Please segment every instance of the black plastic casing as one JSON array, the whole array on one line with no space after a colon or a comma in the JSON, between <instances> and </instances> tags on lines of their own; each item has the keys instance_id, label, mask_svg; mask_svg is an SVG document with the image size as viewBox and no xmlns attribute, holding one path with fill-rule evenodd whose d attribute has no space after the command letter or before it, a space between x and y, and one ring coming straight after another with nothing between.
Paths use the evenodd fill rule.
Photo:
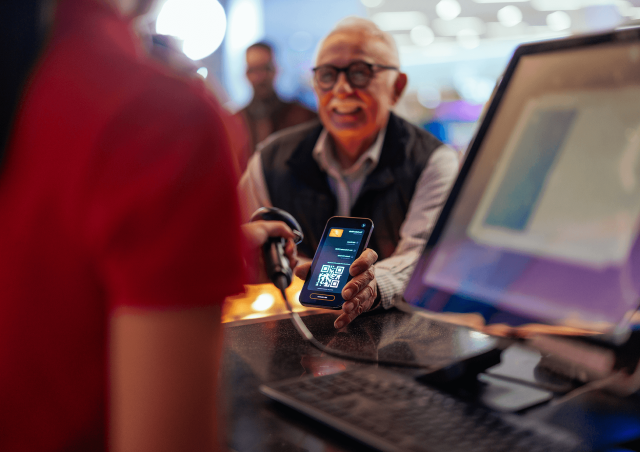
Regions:
<instances>
[{"instance_id":1,"label":"black plastic casing","mask_svg":"<svg viewBox=\"0 0 640 452\"><path fill-rule=\"evenodd\" d=\"M329 219L326 224L319 244L314 256L311 267L299 296L299 301L303 306L314 307L337 310L341 308L345 300L342 298L341 293L326 292L329 297L333 296L334 300L322 300L311 297L326 293L323 290L309 290L309 282L314 280L317 276L317 266L319 257L327 239L329 233L331 229L336 228L347 229L345 228L364 229L363 238L360 243L355 257L349 264L349 268L351 263L357 259L367 247L374 227L372 220L367 218L347 217L340 217L336 216ZM353 278L349 273L347 283Z\"/></svg>"}]
</instances>

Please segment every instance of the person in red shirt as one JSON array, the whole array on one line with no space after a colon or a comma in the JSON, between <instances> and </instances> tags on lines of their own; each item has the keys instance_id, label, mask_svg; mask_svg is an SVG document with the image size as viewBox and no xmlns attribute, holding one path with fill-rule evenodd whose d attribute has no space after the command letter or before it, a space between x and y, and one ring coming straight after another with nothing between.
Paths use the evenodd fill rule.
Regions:
<instances>
[{"instance_id":1,"label":"person in red shirt","mask_svg":"<svg viewBox=\"0 0 640 452\"><path fill-rule=\"evenodd\" d=\"M222 111L202 85L171 74L165 68L145 59L130 26L133 17L145 11L149 1L60 0L56 5L51 35L26 86L22 82L39 46L33 44L23 65L7 64L17 75L12 84L2 85L2 94L25 87L22 97L2 106L3 158L0 165L0 433L1 451L184 451L215 450L220 447L216 416L216 382L221 343L221 304L226 296L243 291L245 253L235 192L236 183ZM283 223L255 223L244 228L254 248L269 235L293 236ZM38 6L35 0L9 0L0 11ZM34 29L40 10L33 7L27 19Z\"/></svg>"}]
</instances>

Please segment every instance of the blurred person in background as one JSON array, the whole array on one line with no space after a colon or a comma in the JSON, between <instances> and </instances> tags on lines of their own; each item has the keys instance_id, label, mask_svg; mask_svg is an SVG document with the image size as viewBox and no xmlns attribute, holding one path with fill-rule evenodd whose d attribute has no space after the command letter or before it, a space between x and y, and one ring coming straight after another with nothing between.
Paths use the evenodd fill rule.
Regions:
<instances>
[{"instance_id":1,"label":"blurred person in background","mask_svg":"<svg viewBox=\"0 0 640 452\"><path fill-rule=\"evenodd\" d=\"M407 76L400 71L398 52L393 38L367 19L347 18L339 23L321 42L314 70L314 89L318 99L320 123L313 122L282 131L268 139L251 159L239 185L243 214L248 215L259 206L275 206L288 211L301 223L305 238L298 248L302 257L311 258L315 252L327 220L334 215L371 218L375 226L369 243L368 262L373 264L376 252L381 260L376 264L366 287L356 297L346 286L341 293L346 301L334 326L340 329L361 313L378 306L391 307L393 295L402 293L457 174L459 164L456 152L428 133L390 112L407 85ZM304 279L310 267L308 263L296 268L297 276Z\"/></svg>"},{"instance_id":2,"label":"blurred person in background","mask_svg":"<svg viewBox=\"0 0 640 452\"><path fill-rule=\"evenodd\" d=\"M249 104L235 115L242 119L250 132L249 154L244 155L239 158L242 171L246 168L247 160L254 151L257 144L261 142L274 132L315 119L318 115L297 102L286 102L279 98L274 87L276 71L274 61L273 48L268 43L260 42L248 47L246 51L246 75L253 89L253 97Z\"/></svg>"},{"instance_id":3,"label":"blurred person in background","mask_svg":"<svg viewBox=\"0 0 640 452\"><path fill-rule=\"evenodd\" d=\"M218 368L221 349L221 306L225 297L243 291L245 248L256 249L271 235L294 237L284 223L256 222L241 228L228 140L220 108L202 87L143 57L142 46L130 27L132 20L146 11L151 2L143 0L6 0L0 4L2 76L0 118L0 333L0 445L1 451L209 451L222 449L216 413ZM294 248L290 241L286 252L295 266Z\"/></svg>"}]
</instances>

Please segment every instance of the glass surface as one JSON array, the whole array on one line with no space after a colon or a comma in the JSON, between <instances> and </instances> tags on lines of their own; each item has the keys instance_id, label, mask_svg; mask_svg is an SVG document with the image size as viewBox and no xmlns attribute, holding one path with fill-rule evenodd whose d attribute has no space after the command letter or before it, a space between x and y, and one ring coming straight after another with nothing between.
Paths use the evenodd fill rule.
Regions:
<instances>
[{"instance_id":1,"label":"glass surface","mask_svg":"<svg viewBox=\"0 0 640 452\"><path fill-rule=\"evenodd\" d=\"M481 313L487 323L503 322L512 325L539 322L610 332L637 308L640 297L640 241L638 237L640 213L640 46L636 43L606 44L522 56L511 78L437 243L425 250L404 296L410 304L434 311Z\"/></svg>"}]
</instances>

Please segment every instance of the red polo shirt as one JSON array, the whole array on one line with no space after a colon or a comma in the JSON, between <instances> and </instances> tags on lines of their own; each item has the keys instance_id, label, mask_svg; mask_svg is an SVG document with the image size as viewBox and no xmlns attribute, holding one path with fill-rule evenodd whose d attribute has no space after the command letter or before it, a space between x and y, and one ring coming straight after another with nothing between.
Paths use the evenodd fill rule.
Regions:
<instances>
[{"instance_id":1,"label":"red polo shirt","mask_svg":"<svg viewBox=\"0 0 640 452\"><path fill-rule=\"evenodd\" d=\"M242 290L242 261L235 177L228 150L228 143L220 110L200 86L169 75L160 68L142 60L128 24L108 8L89 0L60 0L54 35L29 85L16 124L7 158L0 167L0 451L94 450L104 444L106 394L108 316L114 308L125 305L153 309L194 307L212 304Z\"/></svg>"}]
</instances>

